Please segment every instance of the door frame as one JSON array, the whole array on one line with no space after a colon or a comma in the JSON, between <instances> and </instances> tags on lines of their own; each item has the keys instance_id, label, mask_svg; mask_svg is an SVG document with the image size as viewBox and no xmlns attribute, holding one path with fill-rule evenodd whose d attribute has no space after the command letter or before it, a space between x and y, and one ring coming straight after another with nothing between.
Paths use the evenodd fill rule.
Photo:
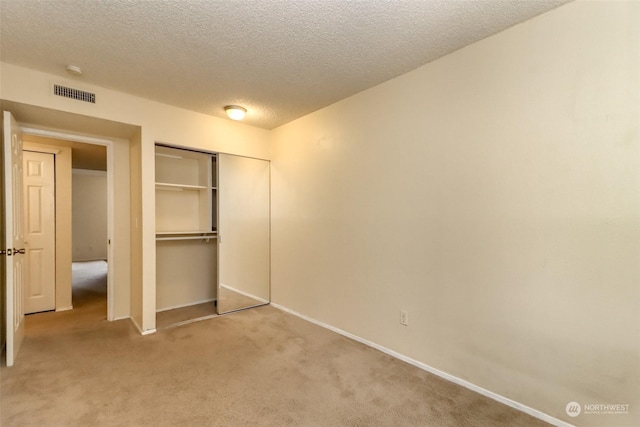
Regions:
<instances>
[{"instance_id":1,"label":"door frame","mask_svg":"<svg viewBox=\"0 0 640 427\"><path fill-rule=\"evenodd\" d=\"M114 258L113 250L114 246L114 206L115 196L114 192L115 188L114 177L114 142L108 139L48 130L22 126L24 134L89 144L96 145L105 146L107 154L107 236L108 240L107 263L107 320L111 321L115 320L114 309L114 293L115 293L113 281L114 276L113 272L114 268L113 262Z\"/></svg>"}]
</instances>

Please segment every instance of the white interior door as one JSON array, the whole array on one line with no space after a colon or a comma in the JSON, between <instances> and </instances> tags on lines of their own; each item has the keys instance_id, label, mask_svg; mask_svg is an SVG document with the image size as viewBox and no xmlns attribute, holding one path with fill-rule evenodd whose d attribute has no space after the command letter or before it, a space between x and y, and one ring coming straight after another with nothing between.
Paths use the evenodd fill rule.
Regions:
<instances>
[{"instance_id":1,"label":"white interior door","mask_svg":"<svg viewBox=\"0 0 640 427\"><path fill-rule=\"evenodd\" d=\"M54 155L50 153L23 151L24 179L24 195L25 261L25 277L24 286L25 297L24 308L26 314L51 310L55 310L55 192Z\"/></svg>"},{"instance_id":2,"label":"white interior door","mask_svg":"<svg viewBox=\"0 0 640 427\"><path fill-rule=\"evenodd\" d=\"M4 112L4 121L3 150L5 229L6 267L5 271L6 297L6 363L8 367L13 365L24 337L24 302L23 298L24 260L23 203L23 172L22 149L22 131L10 112Z\"/></svg>"}]
</instances>

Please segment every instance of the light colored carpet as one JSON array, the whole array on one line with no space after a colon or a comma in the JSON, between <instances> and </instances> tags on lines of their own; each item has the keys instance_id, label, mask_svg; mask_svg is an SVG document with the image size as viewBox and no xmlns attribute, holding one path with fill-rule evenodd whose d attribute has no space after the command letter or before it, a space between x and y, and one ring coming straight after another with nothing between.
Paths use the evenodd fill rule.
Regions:
<instances>
[{"instance_id":1,"label":"light colored carpet","mask_svg":"<svg viewBox=\"0 0 640 427\"><path fill-rule=\"evenodd\" d=\"M543 422L411 366L382 353L268 306L264 306L162 331L145 337L139 335L128 320L107 322L105 300L90 288L73 297L76 309L69 312L37 314L27 317L25 341L14 368L0 368L0 425L6 426L380 426L544 426Z\"/></svg>"}]
</instances>

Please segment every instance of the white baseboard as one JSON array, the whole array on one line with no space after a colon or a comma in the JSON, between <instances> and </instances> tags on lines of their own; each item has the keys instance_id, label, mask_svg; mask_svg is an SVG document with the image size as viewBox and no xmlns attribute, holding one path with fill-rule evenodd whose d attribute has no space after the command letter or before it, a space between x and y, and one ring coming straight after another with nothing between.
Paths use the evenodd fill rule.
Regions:
<instances>
[{"instance_id":1,"label":"white baseboard","mask_svg":"<svg viewBox=\"0 0 640 427\"><path fill-rule=\"evenodd\" d=\"M58 308L58 307L54 310L57 312L68 311L73 309L73 307L71 304L70 306L62 307Z\"/></svg>"},{"instance_id":2,"label":"white baseboard","mask_svg":"<svg viewBox=\"0 0 640 427\"><path fill-rule=\"evenodd\" d=\"M140 334L144 336L145 335L149 335L155 333L156 333L156 328L145 331L142 330L142 329L138 324L133 317L130 317L130 319L133 324Z\"/></svg>"},{"instance_id":3,"label":"white baseboard","mask_svg":"<svg viewBox=\"0 0 640 427\"><path fill-rule=\"evenodd\" d=\"M275 303L271 302L272 306L278 309L349 338L366 345L421 369L487 397L553 425L560 427L574 427L573 425L563 421L537 410L498 394L485 389L479 386L413 359L387 348L317 320Z\"/></svg>"}]
</instances>

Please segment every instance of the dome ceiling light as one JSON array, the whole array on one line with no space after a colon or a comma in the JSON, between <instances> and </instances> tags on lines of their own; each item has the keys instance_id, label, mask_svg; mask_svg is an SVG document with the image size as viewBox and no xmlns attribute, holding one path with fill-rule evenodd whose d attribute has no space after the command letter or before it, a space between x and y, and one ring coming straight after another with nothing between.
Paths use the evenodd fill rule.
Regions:
<instances>
[{"instance_id":1,"label":"dome ceiling light","mask_svg":"<svg viewBox=\"0 0 640 427\"><path fill-rule=\"evenodd\" d=\"M225 111L227 115L230 119L238 121L243 119L244 118L247 111L246 109L240 106L233 105L229 105L224 107Z\"/></svg>"}]
</instances>

